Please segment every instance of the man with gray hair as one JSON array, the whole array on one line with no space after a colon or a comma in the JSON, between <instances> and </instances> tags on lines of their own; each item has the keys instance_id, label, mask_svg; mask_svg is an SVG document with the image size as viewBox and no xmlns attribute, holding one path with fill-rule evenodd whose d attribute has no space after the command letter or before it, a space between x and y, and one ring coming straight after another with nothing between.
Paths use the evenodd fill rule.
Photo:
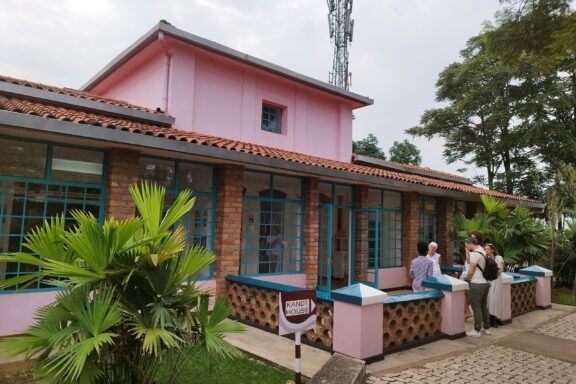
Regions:
<instances>
[{"instance_id":1,"label":"man with gray hair","mask_svg":"<svg viewBox=\"0 0 576 384\"><path fill-rule=\"evenodd\" d=\"M433 262L433 277L437 277L442 275L442 274L439 262L440 258L440 254L436 252L438 248L438 244L435 242L430 242L428 246L427 258Z\"/></svg>"}]
</instances>

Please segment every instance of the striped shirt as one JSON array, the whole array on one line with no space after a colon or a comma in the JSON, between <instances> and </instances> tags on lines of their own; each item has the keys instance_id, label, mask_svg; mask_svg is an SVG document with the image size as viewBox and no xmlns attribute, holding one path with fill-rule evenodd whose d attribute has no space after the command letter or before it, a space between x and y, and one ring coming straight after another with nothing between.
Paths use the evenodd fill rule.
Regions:
<instances>
[{"instance_id":1,"label":"striped shirt","mask_svg":"<svg viewBox=\"0 0 576 384\"><path fill-rule=\"evenodd\" d=\"M433 277L433 262L425 256L419 256L411 262L410 271L410 276L413 278L412 287L414 291L419 291L423 290L422 283L423 280Z\"/></svg>"}]
</instances>

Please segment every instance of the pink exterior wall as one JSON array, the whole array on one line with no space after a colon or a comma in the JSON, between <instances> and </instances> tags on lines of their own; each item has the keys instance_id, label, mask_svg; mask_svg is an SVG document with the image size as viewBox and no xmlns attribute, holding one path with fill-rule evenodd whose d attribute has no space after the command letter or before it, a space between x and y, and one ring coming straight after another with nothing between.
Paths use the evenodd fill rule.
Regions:
<instances>
[{"instance_id":1,"label":"pink exterior wall","mask_svg":"<svg viewBox=\"0 0 576 384\"><path fill-rule=\"evenodd\" d=\"M0 324L0 337L10 335L19 334L25 331L25 329L34 323L34 316L37 309L53 302L58 291L47 291L45 292L39 292L4 294L0 294L0 308L3 308Z\"/></svg>"},{"instance_id":2,"label":"pink exterior wall","mask_svg":"<svg viewBox=\"0 0 576 384\"><path fill-rule=\"evenodd\" d=\"M167 37L165 48L158 42L154 42L94 88L91 92L128 101L154 109L163 106L166 90L168 98L168 113L177 119L173 127L181 129L288 150L341 161L349 162L351 158L352 128L352 102L222 56L190 46ZM261 130L261 107L264 102L284 108L281 134L272 133Z\"/></svg>"},{"instance_id":3,"label":"pink exterior wall","mask_svg":"<svg viewBox=\"0 0 576 384\"><path fill-rule=\"evenodd\" d=\"M457 291L455 292L443 291L444 296L441 300L441 309L442 315L441 332L447 335L458 335L465 332L465 315L464 311L465 303L465 291Z\"/></svg>"},{"instance_id":4,"label":"pink exterior wall","mask_svg":"<svg viewBox=\"0 0 576 384\"><path fill-rule=\"evenodd\" d=\"M378 289L386 289L403 287L407 286L406 271L404 267L399 267L397 268L387 268L379 269L378 274Z\"/></svg>"},{"instance_id":5,"label":"pink exterior wall","mask_svg":"<svg viewBox=\"0 0 576 384\"><path fill-rule=\"evenodd\" d=\"M551 305L551 276L537 276L536 287L536 306L541 308L545 308Z\"/></svg>"},{"instance_id":6,"label":"pink exterior wall","mask_svg":"<svg viewBox=\"0 0 576 384\"><path fill-rule=\"evenodd\" d=\"M288 285L302 288L306 288L306 274L279 274L277 275L267 275L249 276L252 278L264 281L274 282L275 283Z\"/></svg>"},{"instance_id":7,"label":"pink exterior wall","mask_svg":"<svg viewBox=\"0 0 576 384\"><path fill-rule=\"evenodd\" d=\"M503 321L512 320L512 308L511 287L511 283L502 283L502 292L501 290L502 297L501 301L502 307L502 318L499 320Z\"/></svg>"},{"instance_id":8,"label":"pink exterior wall","mask_svg":"<svg viewBox=\"0 0 576 384\"><path fill-rule=\"evenodd\" d=\"M360 306L334 300L334 323L333 350L340 353L353 357L361 359L377 356L383 354L383 309L381 303L364 306Z\"/></svg>"}]
</instances>

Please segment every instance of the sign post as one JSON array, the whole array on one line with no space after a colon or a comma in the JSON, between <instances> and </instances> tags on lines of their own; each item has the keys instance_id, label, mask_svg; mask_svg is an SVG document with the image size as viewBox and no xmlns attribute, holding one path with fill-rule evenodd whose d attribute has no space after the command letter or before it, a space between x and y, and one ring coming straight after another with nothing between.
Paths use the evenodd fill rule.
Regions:
<instances>
[{"instance_id":1,"label":"sign post","mask_svg":"<svg viewBox=\"0 0 576 384\"><path fill-rule=\"evenodd\" d=\"M280 309L279 334L283 335L295 333L295 384L301 384L301 332L315 328L316 324L316 294L314 290L301 290L303 291L285 292L280 292Z\"/></svg>"}]
</instances>

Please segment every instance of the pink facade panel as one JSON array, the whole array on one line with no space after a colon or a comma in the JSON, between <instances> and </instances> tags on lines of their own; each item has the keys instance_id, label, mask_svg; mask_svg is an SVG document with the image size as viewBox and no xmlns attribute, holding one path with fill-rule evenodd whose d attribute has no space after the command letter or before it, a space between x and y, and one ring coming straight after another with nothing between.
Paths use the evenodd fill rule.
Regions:
<instances>
[{"instance_id":1,"label":"pink facade panel","mask_svg":"<svg viewBox=\"0 0 576 384\"><path fill-rule=\"evenodd\" d=\"M536 287L536 306L542 308L546 308L551 305L551 276L537 276Z\"/></svg>"},{"instance_id":2,"label":"pink facade panel","mask_svg":"<svg viewBox=\"0 0 576 384\"><path fill-rule=\"evenodd\" d=\"M265 281L288 285L302 288L306 288L306 275L302 273L303 274L287 274L269 275L265 275L251 276L252 278L260 280Z\"/></svg>"},{"instance_id":3,"label":"pink facade panel","mask_svg":"<svg viewBox=\"0 0 576 384\"><path fill-rule=\"evenodd\" d=\"M0 308L4 309L2 315L0 323L0 337L10 335L23 333L27 327L33 325L36 310L43 306L47 305L54 301L57 291L47 291L45 292L29 292L9 294L4 294L0 295Z\"/></svg>"},{"instance_id":4,"label":"pink facade panel","mask_svg":"<svg viewBox=\"0 0 576 384\"><path fill-rule=\"evenodd\" d=\"M360 306L334 300L334 324L333 347L334 351L359 359L363 359L381 355L383 351L383 309L381 303L364 306Z\"/></svg>"},{"instance_id":5,"label":"pink facade panel","mask_svg":"<svg viewBox=\"0 0 576 384\"><path fill-rule=\"evenodd\" d=\"M447 335L457 335L465 333L465 315L464 311L465 303L465 291L457 291L455 292L443 291L444 296L441 300L441 311L442 315L441 332Z\"/></svg>"},{"instance_id":6,"label":"pink facade panel","mask_svg":"<svg viewBox=\"0 0 576 384\"><path fill-rule=\"evenodd\" d=\"M351 161L352 123L352 102L277 75L166 37L163 44L156 41L126 62L91 91L104 96L117 98L155 109L159 106L175 118L175 128L236 140L347 162ZM268 104L281 109L281 133L271 133L261 129L262 104Z\"/></svg>"},{"instance_id":7,"label":"pink facade panel","mask_svg":"<svg viewBox=\"0 0 576 384\"><path fill-rule=\"evenodd\" d=\"M398 288L407 286L406 271L405 267L399 267L395 268L383 268L378 270L378 289L385 289Z\"/></svg>"},{"instance_id":8,"label":"pink facade panel","mask_svg":"<svg viewBox=\"0 0 576 384\"><path fill-rule=\"evenodd\" d=\"M154 43L146 48L138 54L130 61L116 71L90 92L117 99L127 101L131 103L155 110L158 108L165 109L164 101L166 77L169 72L169 65L168 58L164 55L159 43Z\"/></svg>"}]
</instances>

